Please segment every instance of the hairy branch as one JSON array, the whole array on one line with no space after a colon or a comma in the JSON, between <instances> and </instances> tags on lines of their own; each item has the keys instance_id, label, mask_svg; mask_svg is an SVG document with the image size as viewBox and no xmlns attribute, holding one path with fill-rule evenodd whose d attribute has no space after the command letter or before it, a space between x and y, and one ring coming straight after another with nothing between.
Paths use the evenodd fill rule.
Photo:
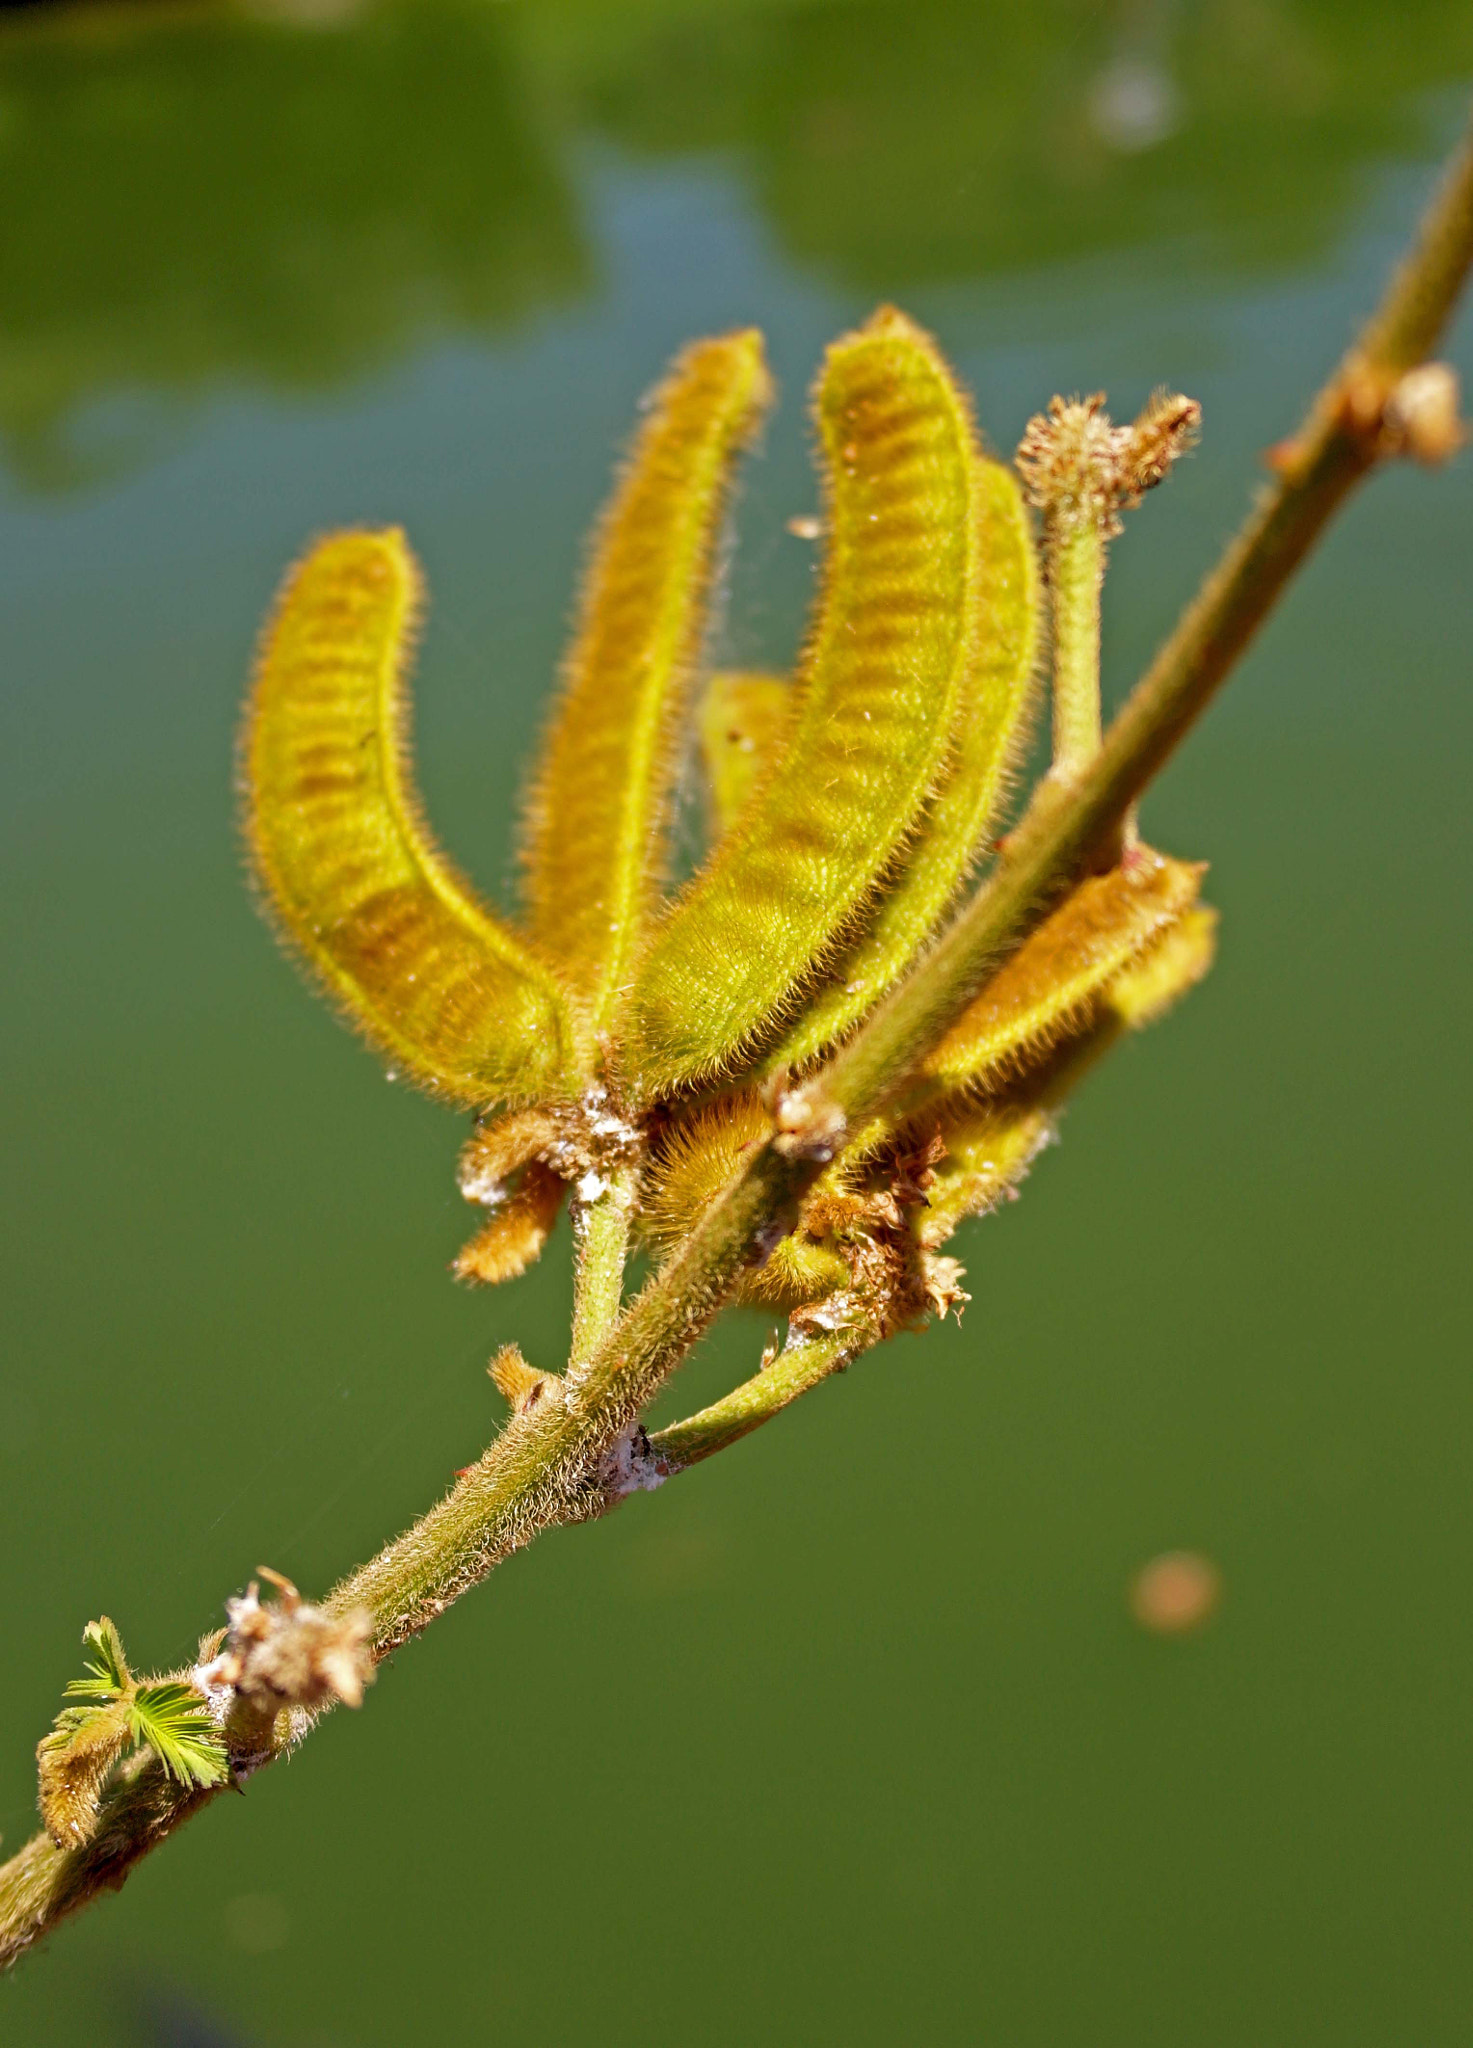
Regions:
<instances>
[{"instance_id":1,"label":"hairy branch","mask_svg":"<svg viewBox=\"0 0 1473 2048\"><path fill-rule=\"evenodd\" d=\"M650 1485L736 1441L866 1348L871 1335L860 1328L790 1344L745 1385L686 1421L644 1440L638 1417L730 1295L744 1269L764 1256L835 1149L899 1091L984 979L1003 948L1107 838L1201 714L1338 506L1385 454L1436 454L1437 421L1429 428L1405 382L1433 349L1473 260L1473 137L1461 145L1382 304L1278 459L1278 475L1205 582L1108 732L1100 752L1067 788L1045 782L988 883L829 1065L777 1105L776 1130L682 1246L621 1314L618 1309L627 1227L619 1186L598 1192L586 1205L578 1327L568 1373L519 1410L481 1458L417 1524L336 1589L325 1606L339 1614L366 1607L377 1659L412 1637L500 1560L547 1528L599 1516L637 1485ZM86 1846L60 1849L42 1834L0 1867L0 1963L11 1959L125 1872L215 1794L178 1787L144 1751L120 1770L105 1800L100 1830ZM302 1738L314 1716L279 1716L271 1750L250 1756L252 1768Z\"/></svg>"}]
</instances>

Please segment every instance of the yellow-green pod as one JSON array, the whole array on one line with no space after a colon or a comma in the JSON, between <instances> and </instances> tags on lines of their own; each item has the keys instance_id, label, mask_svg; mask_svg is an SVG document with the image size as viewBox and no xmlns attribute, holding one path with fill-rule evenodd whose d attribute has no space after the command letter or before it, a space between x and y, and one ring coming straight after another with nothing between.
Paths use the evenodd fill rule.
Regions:
<instances>
[{"instance_id":1,"label":"yellow-green pod","mask_svg":"<svg viewBox=\"0 0 1473 2048\"><path fill-rule=\"evenodd\" d=\"M1105 993L1105 1007L1126 1029L1135 1030L1151 1025L1206 976L1215 958L1218 912L1209 906L1197 905L1172 926L1141 957L1113 979Z\"/></svg>"},{"instance_id":2,"label":"yellow-green pod","mask_svg":"<svg viewBox=\"0 0 1473 2048\"><path fill-rule=\"evenodd\" d=\"M734 1298L744 1304L790 1311L821 1300L848 1287L854 1278L850 1267L837 1247L801 1226L780 1240L762 1264L744 1276Z\"/></svg>"},{"instance_id":3,"label":"yellow-green pod","mask_svg":"<svg viewBox=\"0 0 1473 2048\"><path fill-rule=\"evenodd\" d=\"M401 531L342 532L317 543L289 576L262 645L242 743L247 833L256 874L286 936L362 1033L420 1084L467 1106L573 1088L572 1028L565 1000L550 972L481 904L434 844L422 818L408 767L406 665L422 594L417 566Z\"/></svg>"},{"instance_id":4,"label":"yellow-green pod","mask_svg":"<svg viewBox=\"0 0 1473 2048\"><path fill-rule=\"evenodd\" d=\"M989 1212L1010 1196L1041 1150L1053 1139L1053 1122L1046 1105L1036 1101L1021 1101L971 1109L942 1129L947 1153L927 1193L927 1205L917 1226L917 1239L925 1249L935 1251L946 1243L963 1220Z\"/></svg>"},{"instance_id":5,"label":"yellow-green pod","mask_svg":"<svg viewBox=\"0 0 1473 2048\"><path fill-rule=\"evenodd\" d=\"M710 809L711 843L716 844L732 826L754 790L776 759L793 703L793 689L784 677L765 673L717 672L711 676L700 701L697 724Z\"/></svg>"},{"instance_id":6,"label":"yellow-green pod","mask_svg":"<svg viewBox=\"0 0 1473 2048\"><path fill-rule=\"evenodd\" d=\"M989 1212L1010 1196L1038 1154L1052 1140L1055 1114L1102 1056L1109 1052L1123 1034L1152 1024L1206 975L1214 957L1217 912L1197 904L1175 918L1106 984L1076 1023L1080 1028L1063 1034L1052 1056L1033 1069L1015 1092L980 1099L970 1091L939 1106L939 1130L947 1149L916 1231L922 1246L933 1251L944 1245L964 1218ZM923 1129L928 1119L922 1113L914 1128Z\"/></svg>"},{"instance_id":7,"label":"yellow-green pod","mask_svg":"<svg viewBox=\"0 0 1473 2048\"><path fill-rule=\"evenodd\" d=\"M656 930L641 960L619 1025L635 1092L648 1095L721 1072L777 1022L853 928L875 884L902 847L943 767L973 640L981 572L980 466L968 408L933 342L901 315L887 308L828 350L814 405L828 492L826 582L796 683L798 695L783 752L760 794Z\"/></svg>"},{"instance_id":8,"label":"yellow-green pod","mask_svg":"<svg viewBox=\"0 0 1473 2048\"><path fill-rule=\"evenodd\" d=\"M642 1228L662 1251L672 1250L690 1234L712 1202L722 1193L773 1129L771 1117L753 1091L718 1097L674 1118L659 1136L642 1191Z\"/></svg>"},{"instance_id":9,"label":"yellow-green pod","mask_svg":"<svg viewBox=\"0 0 1473 2048\"><path fill-rule=\"evenodd\" d=\"M714 548L734 458L751 435L771 395L760 334L749 330L689 345L651 398L631 458L602 520L588 568L577 633L566 661L561 695L530 804L527 839L528 893L534 936L587 1002L595 1028L601 1028L664 880L670 796L688 704L688 689L704 628Z\"/></svg>"},{"instance_id":10,"label":"yellow-green pod","mask_svg":"<svg viewBox=\"0 0 1473 2048\"><path fill-rule=\"evenodd\" d=\"M1020 487L1011 471L985 457L979 463L978 489L981 541L978 605L971 655L963 675L949 770L896 877L881 895L865 935L838 960L830 981L802 1012L771 1057L773 1065L803 1066L843 1036L901 976L932 933L986 847L987 838L1022 721L1038 654L1039 608L1037 556Z\"/></svg>"},{"instance_id":11,"label":"yellow-green pod","mask_svg":"<svg viewBox=\"0 0 1473 2048\"><path fill-rule=\"evenodd\" d=\"M1179 862L1139 846L1116 869L1083 881L1007 960L925 1060L921 1074L932 1083L984 1091L1002 1086L1023 1066L1084 1025L1098 999L1117 975L1189 912L1197 896L1204 865Z\"/></svg>"},{"instance_id":12,"label":"yellow-green pod","mask_svg":"<svg viewBox=\"0 0 1473 2048\"><path fill-rule=\"evenodd\" d=\"M717 1098L676 1118L662 1136L645 1182L642 1227L661 1252L672 1251L695 1229L707 1209L734 1180L753 1151L772 1131L771 1119L755 1092L741 1092ZM834 1247L803 1226L779 1242L762 1265L744 1276L736 1295L739 1300L784 1308L819 1299L846 1283L850 1270Z\"/></svg>"}]
</instances>

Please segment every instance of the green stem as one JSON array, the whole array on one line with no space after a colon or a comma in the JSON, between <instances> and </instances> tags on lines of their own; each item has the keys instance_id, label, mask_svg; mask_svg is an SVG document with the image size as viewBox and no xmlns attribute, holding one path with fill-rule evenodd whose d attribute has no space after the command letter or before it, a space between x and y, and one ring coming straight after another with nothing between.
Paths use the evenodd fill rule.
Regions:
<instances>
[{"instance_id":1,"label":"green stem","mask_svg":"<svg viewBox=\"0 0 1473 2048\"><path fill-rule=\"evenodd\" d=\"M1052 633L1053 757L1051 774L1057 782L1071 783L1094 759L1101 745L1100 668L1100 614L1106 552L1102 515L1098 520L1083 516L1051 525L1047 535L1048 581Z\"/></svg>"},{"instance_id":2,"label":"green stem","mask_svg":"<svg viewBox=\"0 0 1473 2048\"><path fill-rule=\"evenodd\" d=\"M575 1365L589 1358L617 1319L622 1304L624 1275L639 1174L635 1164L617 1168L590 1199L575 1192L572 1205L576 1252L575 1299L569 1357Z\"/></svg>"},{"instance_id":3,"label":"green stem","mask_svg":"<svg viewBox=\"0 0 1473 2048\"><path fill-rule=\"evenodd\" d=\"M879 1340L879 1331L867 1324L803 1342L791 1342L755 1375L710 1406L649 1436L649 1452L657 1467L668 1476L678 1473L726 1448L769 1421L825 1379L842 1370Z\"/></svg>"}]
</instances>

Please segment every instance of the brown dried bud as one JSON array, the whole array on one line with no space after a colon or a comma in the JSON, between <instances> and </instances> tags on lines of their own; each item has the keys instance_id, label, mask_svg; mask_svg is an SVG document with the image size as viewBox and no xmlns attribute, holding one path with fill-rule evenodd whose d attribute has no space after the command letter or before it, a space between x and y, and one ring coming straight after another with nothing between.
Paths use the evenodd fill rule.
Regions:
<instances>
[{"instance_id":1,"label":"brown dried bud","mask_svg":"<svg viewBox=\"0 0 1473 2048\"><path fill-rule=\"evenodd\" d=\"M338 1616L303 1600L293 1583L263 1566L260 1575L279 1587L280 1601L263 1605L254 1580L244 1596L226 1602L229 1624L222 1653L196 1673L196 1681L205 1691L229 1687L256 1709L269 1712L286 1707L319 1708L332 1699L356 1708L374 1675L370 1616L361 1608Z\"/></svg>"},{"instance_id":2,"label":"brown dried bud","mask_svg":"<svg viewBox=\"0 0 1473 2048\"><path fill-rule=\"evenodd\" d=\"M1114 514L1119 495L1119 454L1125 430L1114 429L1104 409L1105 394L1095 393L1083 399L1052 398L1047 413L1031 417L1015 458L1030 502L1052 523L1095 522L1114 532Z\"/></svg>"},{"instance_id":3,"label":"brown dried bud","mask_svg":"<svg viewBox=\"0 0 1473 2048\"><path fill-rule=\"evenodd\" d=\"M960 1321L962 1308L972 1300L962 1284L965 1278L965 1267L953 1257L932 1253L923 1249L919 1256L920 1275L927 1304L938 1319L944 1320L949 1311L954 1312Z\"/></svg>"},{"instance_id":4,"label":"brown dried bud","mask_svg":"<svg viewBox=\"0 0 1473 2048\"><path fill-rule=\"evenodd\" d=\"M1118 514L1163 480L1174 463L1195 445L1201 421L1201 405L1183 395L1159 389L1130 427L1114 427L1104 409L1103 392L1081 399L1052 398L1048 412L1031 418L1015 458L1029 498L1052 527L1093 524L1108 536L1120 531Z\"/></svg>"},{"instance_id":5,"label":"brown dried bud","mask_svg":"<svg viewBox=\"0 0 1473 2048\"><path fill-rule=\"evenodd\" d=\"M1195 446L1200 432L1201 406L1197 401L1162 388L1156 390L1129 429L1121 453L1120 473L1127 503L1135 502L1146 491L1160 485L1175 462Z\"/></svg>"}]
</instances>

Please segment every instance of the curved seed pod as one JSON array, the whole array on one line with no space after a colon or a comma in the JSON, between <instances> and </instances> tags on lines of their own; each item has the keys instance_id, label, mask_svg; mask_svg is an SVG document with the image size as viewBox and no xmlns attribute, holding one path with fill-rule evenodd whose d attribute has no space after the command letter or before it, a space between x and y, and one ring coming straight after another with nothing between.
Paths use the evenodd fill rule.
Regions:
<instances>
[{"instance_id":1,"label":"curved seed pod","mask_svg":"<svg viewBox=\"0 0 1473 2048\"><path fill-rule=\"evenodd\" d=\"M774 1023L850 930L870 891L905 841L942 766L973 641L980 579L980 505L974 434L965 403L933 343L900 314L887 309L830 348L817 388L816 421L827 474L829 551L826 584L800 671L788 742L763 791L656 930L637 969L623 1018L627 1067L644 1095L718 1073Z\"/></svg>"},{"instance_id":2,"label":"curved seed pod","mask_svg":"<svg viewBox=\"0 0 1473 2048\"><path fill-rule=\"evenodd\" d=\"M923 1248L934 1251L947 1243L961 1222L970 1217L988 1213L1011 1194L1041 1150L1051 1142L1055 1128L1047 1106L1027 1101L977 1108L942 1129L947 1155L927 1192L927 1206L917 1227L917 1239Z\"/></svg>"},{"instance_id":3,"label":"curved seed pod","mask_svg":"<svg viewBox=\"0 0 1473 2048\"><path fill-rule=\"evenodd\" d=\"M557 1138L557 1122L545 1108L534 1107L510 1112L478 1126L462 1148L457 1169L458 1187L467 1201L493 1205L502 1200L506 1180L535 1158L544 1157Z\"/></svg>"},{"instance_id":4,"label":"curved seed pod","mask_svg":"<svg viewBox=\"0 0 1473 2048\"><path fill-rule=\"evenodd\" d=\"M793 689L784 677L765 673L717 672L708 681L698 712L698 728L711 812L711 841L714 846L730 829L752 792L776 759L793 702Z\"/></svg>"},{"instance_id":5,"label":"curved seed pod","mask_svg":"<svg viewBox=\"0 0 1473 2048\"><path fill-rule=\"evenodd\" d=\"M248 838L257 876L284 932L361 1033L424 1086L467 1105L572 1088L572 1029L564 998L547 969L483 907L434 844L421 818L407 763L406 656L421 598L418 570L402 532L343 532L319 542L290 574L263 641L242 744Z\"/></svg>"},{"instance_id":6,"label":"curved seed pod","mask_svg":"<svg viewBox=\"0 0 1473 2048\"><path fill-rule=\"evenodd\" d=\"M923 1077L951 1088L996 1089L1061 1038L1079 1031L1110 981L1183 917L1195 902L1204 865L1178 862L1141 847L1118 867L1082 882L1004 963L923 1063Z\"/></svg>"},{"instance_id":7,"label":"curved seed pod","mask_svg":"<svg viewBox=\"0 0 1473 2048\"><path fill-rule=\"evenodd\" d=\"M578 631L565 665L563 690L529 809L527 863L533 933L591 1006L595 1028L602 1027L663 879L670 791L680 745L687 687L702 636L714 545L732 462L755 428L771 392L759 333L749 330L691 344L654 395L627 468L602 521L588 572Z\"/></svg>"},{"instance_id":8,"label":"curved seed pod","mask_svg":"<svg viewBox=\"0 0 1473 2048\"><path fill-rule=\"evenodd\" d=\"M1210 906L1200 905L1191 910L1109 984L1104 1005L1125 1029L1135 1030L1151 1025L1207 975L1215 957L1218 912Z\"/></svg>"},{"instance_id":9,"label":"curved seed pod","mask_svg":"<svg viewBox=\"0 0 1473 2048\"><path fill-rule=\"evenodd\" d=\"M979 461L980 554L979 621L972 657L963 676L949 772L892 887L882 895L867 933L835 966L832 983L807 1007L771 1057L774 1065L801 1066L817 1056L861 1018L905 970L933 930L981 854L1018 734L1037 658L1039 633L1038 562L1020 487L1011 471L989 459Z\"/></svg>"},{"instance_id":10,"label":"curved seed pod","mask_svg":"<svg viewBox=\"0 0 1473 2048\"><path fill-rule=\"evenodd\" d=\"M519 1184L457 1256L452 1269L458 1279L491 1285L519 1276L539 1257L560 1210L566 1184L557 1173L537 1160L523 1170Z\"/></svg>"},{"instance_id":11,"label":"curved seed pod","mask_svg":"<svg viewBox=\"0 0 1473 2048\"><path fill-rule=\"evenodd\" d=\"M705 1211L737 1175L750 1151L772 1131L771 1117L753 1092L722 1096L678 1118L665 1131L645 1184L643 1228L661 1251L671 1250L693 1231ZM735 1299L789 1309L821 1298L847 1283L850 1269L821 1232L801 1226L779 1241L762 1265L744 1276ZM841 1167L831 1167L813 1191L818 1198L830 1194L842 1181Z\"/></svg>"}]
</instances>

